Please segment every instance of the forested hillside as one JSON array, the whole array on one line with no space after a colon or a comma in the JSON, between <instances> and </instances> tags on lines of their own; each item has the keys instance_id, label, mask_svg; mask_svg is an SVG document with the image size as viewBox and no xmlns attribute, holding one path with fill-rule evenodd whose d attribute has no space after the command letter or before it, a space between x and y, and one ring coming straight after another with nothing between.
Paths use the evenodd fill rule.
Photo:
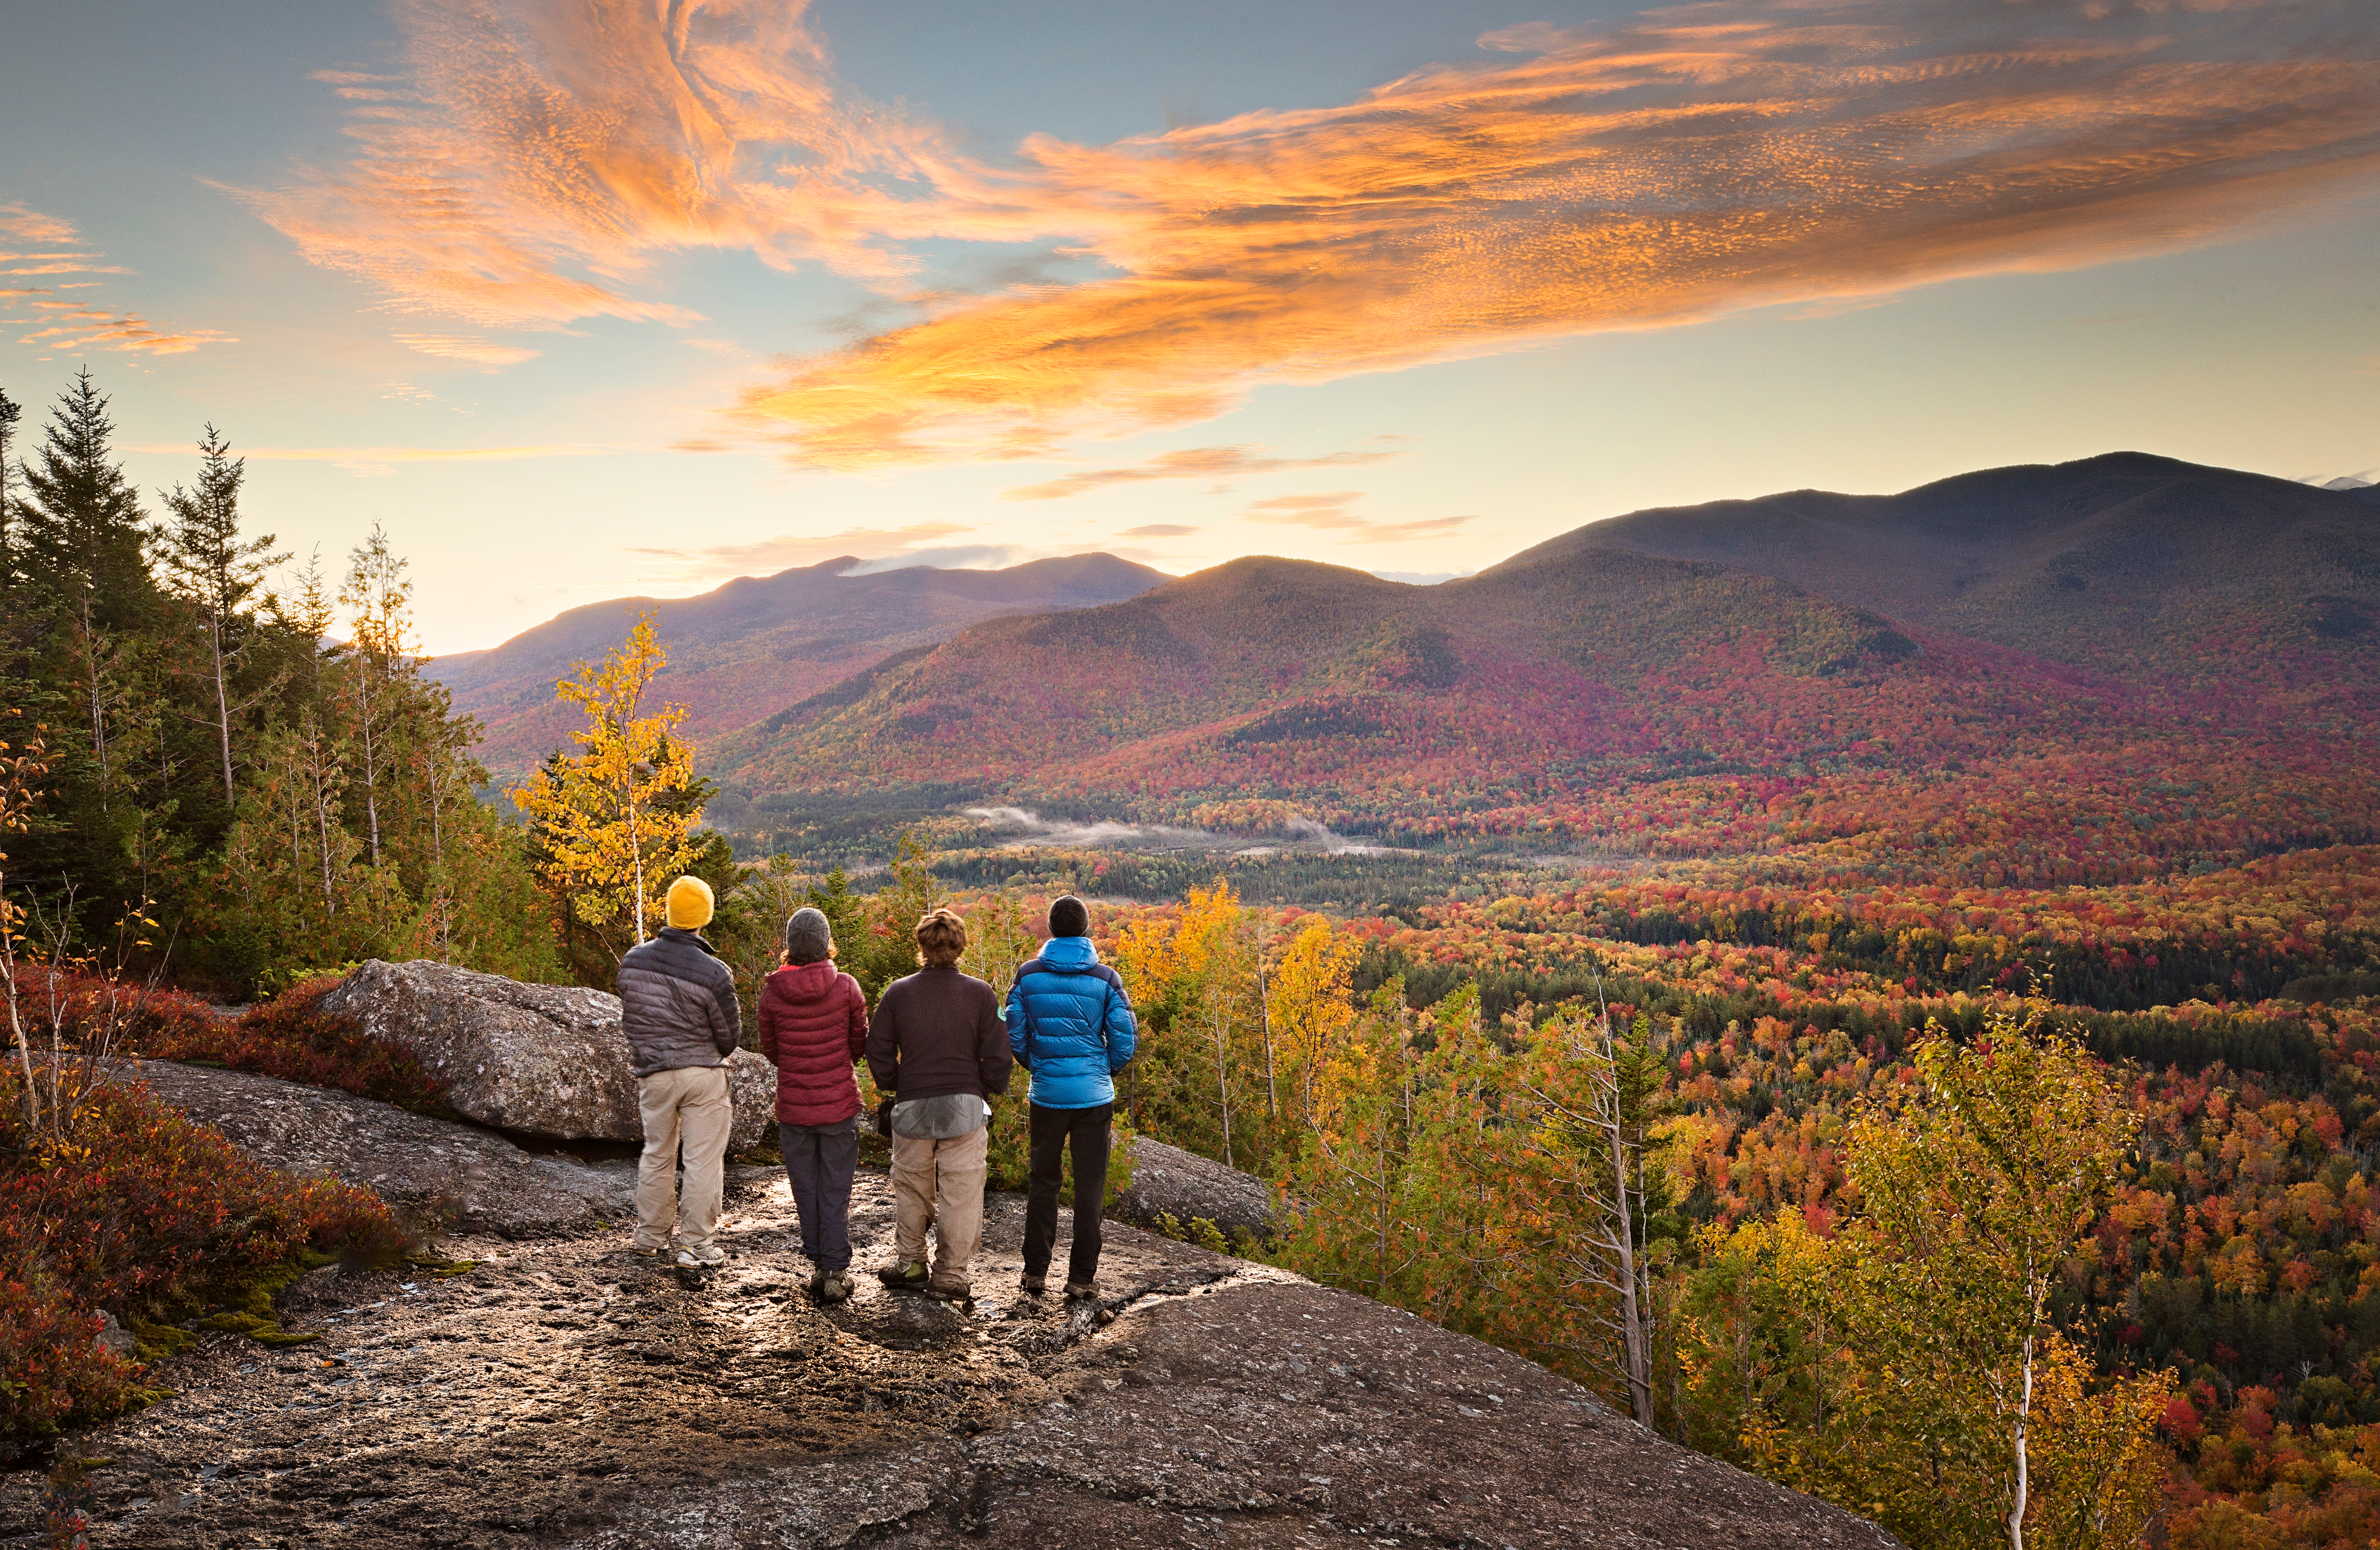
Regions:
<instances>
[{"instance_id":1,"label":"forested hillside","mask_svg":"<svg viewBox=\"0 0 2380 1550\"><path fill-rule=\"evenodd\" d=\"M1106 554L1086 554L981 572L918 567L854 574L863 563L848 556L766 576L737 578L699 596L681 599L620 599L573 609L491 649L454 653L434 660L427 671L452 692L456 707L483 724L482 757L499 775L518 776L567 737L573 724L552 692L576 660L599 659L641 614L650 612L668 660L658 691L687 709L687 734L706 739L735 731L897 653L939 641L977 622L1003 614L1087 606L1129 599L1167 579L1161 573Z\"/></svg>"},{"instance_id":2,"label":"forested hillside","mask_svg":"<svg viewBox=\"0 0 2380 1550\"><path fill-rule=\"evenodd\" d=\"M419 669L406 563L378 528L331 567L313 554L301 565L242 521L243 461L212 425L195 436L188 482L144 495L122 473L108 399L85 371L57 396L36 430L0 395L0 418L23 437L0 451L24 454L0 490L0 714L4 714L6 917L24 951L52 963L95 963L246 993L284 987L322 966L372 955L441 957L532 979L559 975L552 912L535 879L522 835L483 804L476 728Z\"/></svg>"},{"instance_id":3,"label":"forested hillside","mask_svg":"<svg viewBox=\"0 0 2380 1550\"><path fill-rule=\"evenodd\" d=\"M1596 526L1464 580L1416 588L1306 562L1241 560L1103 609L992 623L849 679L708 750L747 842L769 850L848 834L817 818L862 799L884 822L913 821L987 800L1263 838L1301 820L1406 847L1452 844L1675 858L1758 855L1794 877L1938 878L1985 886L2116 882L2380 833L2368 750L2380 710L2380 633L2365 629L2373 515L2356 497L2147 458L1979 475L1881 503L1814 495L1700 514L1683 527L1743 553L1807 552L1842 599L1703 559L1659 558L1601 540L1679 527L1667 513ZM1917 585L1928 555L1975 581L1978 554L2020 569L1998 603ZM1738 534L1737 515L1791 536L1767 549Z\"/></svg>"},{"instance_id":4,"label":"forested hillside","mask_svg":"<svg viewBox=\"0 0 2380 1550\"><path fill-rule=\"evenodd\" d=\"M1575 530L1515 556L1498 568L1523 568L1546 558L1611 547L1769 575L1933 631L1992 642L2136 681L2199 681L2251 665L2267 684L2310 667L2326 690L2369 689L2368 677L2340 681L2337 670L2351 660L2369 672L2368 657L2341 658L2333 643L2362 636L2380 612L2380 530L2368 490L2350 493L2132 453L2068 464L1970 473L1890 497L1852 497L1812 490L1632 515Z\"/></svg>"}]
</instances>

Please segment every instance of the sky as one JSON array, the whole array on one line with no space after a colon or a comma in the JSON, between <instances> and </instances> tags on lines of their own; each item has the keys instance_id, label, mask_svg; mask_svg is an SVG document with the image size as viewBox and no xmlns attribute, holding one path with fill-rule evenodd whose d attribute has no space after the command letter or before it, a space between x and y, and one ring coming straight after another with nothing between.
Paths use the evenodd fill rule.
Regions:
<instances>
[{"instance_id":1,"label":"sky","mask_svg":"<svg viewBox=\"0 0 2380 1550\"><path fill-rule=\"evenodd\" d=\"M2380 8L2364 0L1730 0L1652 11L1600 1L958 4L931 0L400 0L395 4L0 2L0 390L27 406L24 442L78 369L110 395L128 470L149 493L191 477L205 423L247 457L249 520L332 571L377 522L410 562L426 650L490 647L565 608L618 595L674 596L825 559L981 566L1102 549L1179 575L1251 552L1294 555L1416 580L1467 573L1578 525L1643 508L1808 488L1885 493L1974 468L2138 450L2298 478L2380 472Z\"/></svg>"}]
</instances>

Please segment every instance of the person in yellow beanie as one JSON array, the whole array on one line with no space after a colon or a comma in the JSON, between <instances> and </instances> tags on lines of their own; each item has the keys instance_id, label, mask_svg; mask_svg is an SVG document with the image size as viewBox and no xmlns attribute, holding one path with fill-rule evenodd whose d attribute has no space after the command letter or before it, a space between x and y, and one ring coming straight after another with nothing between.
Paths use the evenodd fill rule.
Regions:
<instances>
[{"instance_id":1,"label":"person in yellow beanie","mask_svg":"<svg viewBox=\"0 0 2380 1550\"><path fill-rule=\"evenodd\" d=\"M735 1114L724 1063L740 1044L740 1011L732 973L699 931L713 914L713 890L698 878L682 875L667 890L664 928L624 956L617 981L624 1025L638 1085L644 1143L636 1193L638 1219L634 1246L639 1253L666 1255L674 1226L677 1265L696 1268L719 1265L726 1256L711 1241L722 1195L724 1156ZM684 1199L679 1201L676 1174L682 1142L686 1174Z\"/></svg>"},{"instance_id":2,"label":"person in yellow beanie","mask_svg":"<svg viewBox=\"0 0 2380 1550\"><path fill-rule=\"evenodd\" d=\"M709 884L698 878L687 874L674 880L667 893L665 903L665 926L696 932L710 922L715 911L714 894Z\"/></svg>"}]
</instances>

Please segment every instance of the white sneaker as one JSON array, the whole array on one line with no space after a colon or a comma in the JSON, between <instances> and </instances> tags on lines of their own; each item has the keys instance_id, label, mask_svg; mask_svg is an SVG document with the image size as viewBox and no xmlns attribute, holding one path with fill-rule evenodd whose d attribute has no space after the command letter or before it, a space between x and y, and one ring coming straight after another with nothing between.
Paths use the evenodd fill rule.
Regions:
<instances>
[{"instance_id":1,"label":"white sneaker","mask_svg":"<svg viewBox=\"0 0 2380 1550\"><path fill-rule=\"evenodd\" d=\"M699 1245L683 1246L677 1251L674 1263L677 1268L703 1268L716 1266L724 1263L726 1254L714 1244L707 1242Z\"/></svg>"}]
</instances>

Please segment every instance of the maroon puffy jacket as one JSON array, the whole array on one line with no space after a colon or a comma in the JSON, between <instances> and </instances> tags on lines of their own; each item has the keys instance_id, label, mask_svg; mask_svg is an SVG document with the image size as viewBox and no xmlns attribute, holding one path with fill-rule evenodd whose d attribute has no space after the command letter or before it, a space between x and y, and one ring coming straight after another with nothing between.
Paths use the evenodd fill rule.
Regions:
<instances>
[{"instance_id":1,"label":"maroon puffy jacket","mask_svg":"<svg viewBox=\"0 0 2380 1550\"><path fill-rule=\"evenodd\" d=\"M805 965L779 967L764 979L759 1005L759 1047L778 1069L776 1116L781 1124L822 1125L849 1120L860 1110L854 1067L864 1048L868 1022L864 998L857 982L829 960Z\"/></svg>"}]
</instances>

